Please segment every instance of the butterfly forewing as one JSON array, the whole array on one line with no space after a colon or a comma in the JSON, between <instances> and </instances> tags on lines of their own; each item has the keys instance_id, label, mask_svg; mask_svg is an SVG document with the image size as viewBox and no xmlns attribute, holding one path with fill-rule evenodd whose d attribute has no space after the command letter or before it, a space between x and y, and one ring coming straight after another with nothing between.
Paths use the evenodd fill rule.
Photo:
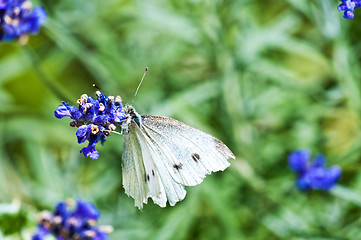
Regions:
<instances>
[{"instance_id":1,"label":"butterfly forewing","mask_svg":"<svg viewBox=\"0 0 361 240\"><path fill-rule=\"evenodd\" d=\"M143 202L147 202L148 188L144 181L144 177L145 171L143 162L142 151L139 140L136 135L135 131L130 131L125 135L124 142L124 148L122 160L122 168L123 186L125 189L126 194L132 196L135 200L135 205L139 208L143 207Z\"/></svg>"},{"instance_id":2,"label":"butterfly forewing","mask_svg":"<svg viewBox=\"0 0 361 240\"><path fill-rule=\"evenodd\" d=\"M124 144L123 160L128 159L124 163L136 165L133 169L137 169L137 165L142 166L144 173L141 171L135 172L129 171L125 168L123 171L123 184L126 189L126 193L135 199L135 204L140 210L143 206L143 203L147 203L147 198L151 197L154 203L165 208L167 199L172 207L177 202L185 198L186 193L184 186L174 181L166 169L162 162L156 160L163 157L158 154L160 154L154 147L156 146L149 137L142 132L136 123L133 120L129 125L129 131L125 134L126 138ZM133 185L127 184L130 179L138 174L143 174L139 177L142 179L138 182L147 186L144 194L143 189L135 184L135 189L131 189ZM142 151L137 151L136 161L131 160L135 156L130 155L128 150L134 148L138 148ZM138 199L134 196L146 196L145 199Z\"/></svg>"},{"instance_id":3,"label":"butterfly forewing","mask_svg":"<svg viewBox=\"0 0 361 240\"><path fill-rule=\"evenodd\" d=\"M169 172L165 163L162 159L168 159L163 150L162 151L163 146L161 146L144 131L141 133L147 143L151 153L151 156L156 166L157 172L156 174L159 174L168 200L170 205L173 206L179 201L183 200L186 194L185 189L183 185L175 181Z\"/></svg>"},{"instance_id":4,"label":"butterfly forewing","mask_svg":"<svg viewBox=\"0 0 361 240\"><path fill-rule=\"evenodd\" d=\"M187 186L197 185L203 180L206 174L217 171L223 170L229 166L227 159L235 157L230 150L218 139L200 130L196 129L176 120L169 118L157 116L146 115L142 116L143 122L143 131L147 133L151 139L159 145L158 149L162 151L164 157L158 160L162 160L175 181Z\"/></svg>"}]
</instances>

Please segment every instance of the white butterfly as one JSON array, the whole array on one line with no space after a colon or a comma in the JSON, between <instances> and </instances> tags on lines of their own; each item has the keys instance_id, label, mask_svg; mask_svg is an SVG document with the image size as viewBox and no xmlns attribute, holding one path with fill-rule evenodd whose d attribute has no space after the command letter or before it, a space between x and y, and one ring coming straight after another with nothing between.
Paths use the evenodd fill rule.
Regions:
<instances>
[{"instance_id":1,"label":"white butterfly","mask_svg":"<svg viewBox=\"0 0 361 240\"><path fill-rule=\"evenodd\" d=\"M184 199L186 193L185 186L193 186L201 183L207 174L218 171L223 171L230 165L227 159L235 157L228 147L216 138L202 131L170 118L165 117L148 115L140 116L130 104L124 107L127 118L122 124L122 130L125 136L124 141L124 147L122 161L123 184L126 194L134 198L136 206L141 210L147 202L149 197L152 198L153 202L165 208L167 200L171 206Z\"/></svg>"}]
</instances>

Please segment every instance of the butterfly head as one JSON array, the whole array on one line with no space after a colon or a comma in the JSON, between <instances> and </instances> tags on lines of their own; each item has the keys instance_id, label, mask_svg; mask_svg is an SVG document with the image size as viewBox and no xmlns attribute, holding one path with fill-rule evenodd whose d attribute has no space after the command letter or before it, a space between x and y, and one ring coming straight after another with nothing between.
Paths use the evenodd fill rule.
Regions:
<instances>
[{"instance_id":1,"label":"butterfly head","mask_svg":"<svg viewBox=\"0 0 361 240\"><path fill-rule=\"evenodd\" d=\"M142 124L142 118L140 114L138 114L134 107L131 105L128 104L124 106L125 116L126 114L126 119L122 124L122 130L126 132L128 131L128 127L132 120L133 121L141 128Z\"/></svg>"}]
</instances>

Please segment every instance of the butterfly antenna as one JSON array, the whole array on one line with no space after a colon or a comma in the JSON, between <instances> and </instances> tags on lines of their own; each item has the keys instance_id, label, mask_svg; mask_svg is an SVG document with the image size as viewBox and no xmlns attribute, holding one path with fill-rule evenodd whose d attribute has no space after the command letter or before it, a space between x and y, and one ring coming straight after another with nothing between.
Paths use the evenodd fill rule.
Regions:
<instances>
[{"instance_id":1,"label":"butterfly antenna","mask_svg":"<svg viewBox=\"0 0 361 240\"><path fill-rule=\"evenodd\" d=\"M108 95L110 94L108 92L103 90L95 84L92 85L92 86L97 89L101 91L102 92L106 93Z\"/></svg>"},{"instance_id":2,"label":"butterfly antenna","mask_svg":"<svg viewBox=\"0 0 361 240\"><path fill-rule=\"evenodd\" d=\"M148 67L146 67L145 71L141 80L141 81L138 86L132 100L131 105L133 105L133 102L135 98L142 83L148 70Z\"/></svg>"}]
</instances>

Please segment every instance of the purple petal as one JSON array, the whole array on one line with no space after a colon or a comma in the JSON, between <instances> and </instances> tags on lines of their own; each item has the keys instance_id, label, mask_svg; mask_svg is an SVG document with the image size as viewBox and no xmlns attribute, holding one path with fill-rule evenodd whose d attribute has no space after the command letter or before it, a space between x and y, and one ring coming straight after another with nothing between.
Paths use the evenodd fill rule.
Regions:
<instances>
[{"instance_id":1,"label":"purple petal","mask_svg":"<svg viewBox=\"0 0 361 240\"><path fill-rule=\"evenodd\" d=\"M0 0L0 8L1 10L6 9L8 2L7 4L7 0Z\"/></svg>"},{"instance_id":2,"label":"purple petal","mask_svg":"<svg viewBox=\"0 0 361 240\"><path fill-rule=\"evenodd\" d=\"M56 206L54 211L54 215L56 216L60 216L62 219L66 219L68 217L67 206L65 202L59 202Z\"/></svg>"},{"instance_id":3,"label":"purple petal","mask_svg":"<svg viewBox=\"0 0 361 240\"><path fill-rule=\"evenodd\" d=\"M334 179L336 182L341 176L341 174L342 172L340 167L336 165L337 166L333 166L329 168L328 176L332 179Z\"/></svg>"},{"instance_id":4,"label":"purple petal","mask_svg":"<svg viewBox=\"0 0 361 240\"><path fill-rule=\"evenodd\" d=\"M79 127L76 132L76 135L78 139L78 142L79 144L85 142L87 140L88 136L88 134L87 134L89 130L90 126L91 125L83 125Z\"/></svg>"},{"instance_id":5,"label":"purple petal","mask_svg":"<svg viewBox=\"0 0 361 240\"><path fill-rule=\"evenodd\" d=\"M338 6L337 9L339 11L343 11L347 9L346 5L344 4L342 4Z\"/></svg>"},{"instance_id":6,"label":"purple petal","mask_svg":"<svg viewBox=\"0 0 361 240\"><path fill-rule=\"evenodd\" d=\"M72 213L72 216L78 218L93 219L97 220L100 216L100 212L98 210L92 203L80 200L77 200L77 206L76 210Z\"/></svg>"},{"instance_id":7,"label":"purple petal","mask_svg":"<svg viewBox=\"0 0 361 240\"><path fill-rule=\"evenodd\" d=\"M93 159L97 159L99 157L99 153L95 150L95 143L92 143L90 141L88 146L83 148L80 152L84 154L85 157L91 157Z\"/></svg>"},{"instance_id":8,"label":"purple petal","mask_svg":"<svg viewBox=\"0 0 361 240\"><path fill-rule=\"evenodd\" d=\"M307 168L308 162L310 158L311 155L309 151L307 150L299 150L291 153L288 158L290 167L293 170L297 172L302 172L306 170Z\"/></svg>"},{"instance_id":9,"label":"purple petal","mask_svg":"<svg viewBox=\"0 0 361 240\"><path fill-rule=\"evenodd\" d=\"M332 166L332 167L328 169L327 174L325 181L325 185L327 186L327 189L329 189L331 188L336 184L338 180L341 176L341 172L342 172L340 167L338 166Z\"/></svg>"},{"instance_id":10,"label":"purple petal","mask_svg":"<svg viewBox=\"0 0 361 240\"><path fill-rule=\"evenodd\" d=\"M313 166L311 167L324 167L326 163L326 159L324 155L320 154L317 154L315 158L311 165Z\"/></svg>"},{"instance_id":11,"label":"purple petal","mask_svg":"<svg viewBox=\"0 0 361 240\"><path fill-rule=\"evenodd\" d=\"M65 117L71 117L71 114L66 105L63 102L63 105L59 105L57 109L56 109L54 113L55 117L60 118L58 119Z\"/></svg>"},{"instance_id":12,"label":"purple petal","mask_svg":"<svg viewBox=\"0 0 361 240\"><path fill-rule=\"evenodd\" d=\"M33 11L33 15L35 15L37 19L37 25L40 26L44 24L46 20L47 16L47 14L42 6L37 6L35 7L34 7Z\"/></svg>"},{"instance_id":13,"label":"purple petal","mask_svg":"<svg viewBox=\"0 0 361 240\"><path fill-rule=\"evenodd\" d=\"M296 182L296 186L301 190L307 190L311 187L309 185L309 180L307 176L308 175L301 175L297 180Z\"/></svg>"},{"instance_id":14,"label":"purple petal","mask_svg":"<svg viewBox=\"0 0 361 240\"><path fill-rule=\"evenodd\" d=\"M320 167L316 168L314 168L310 170L307 174L309 179L309 184L312 189L321 189L325 190L328 189L327 178L327 169Z\"/></svg>"},{"instance_id":15,"label":"purple petal","mask_svg":"<svg viewBox=\"0 0 361 240\"><path fill-rule=\"evenodd\" d=\"M70 117L73 119L77 121L82 118L82 114L81 113L76 107L72 106L70 106L63 101L63 105L59 105L57 109L55 110L54 115L58 118L66 117Z\"/></svg>"},{"instance_id":16,"label":"purple petal","mask_svg":"<svg viewBox=\"0 0 361 240\"><path fill-rule=\"evenodd\" d=\"M342 17L352 19L354 18L354 15L352 11L348 10L347 9L344 13L344 16Z\"/></svg>"}]
</instances>

